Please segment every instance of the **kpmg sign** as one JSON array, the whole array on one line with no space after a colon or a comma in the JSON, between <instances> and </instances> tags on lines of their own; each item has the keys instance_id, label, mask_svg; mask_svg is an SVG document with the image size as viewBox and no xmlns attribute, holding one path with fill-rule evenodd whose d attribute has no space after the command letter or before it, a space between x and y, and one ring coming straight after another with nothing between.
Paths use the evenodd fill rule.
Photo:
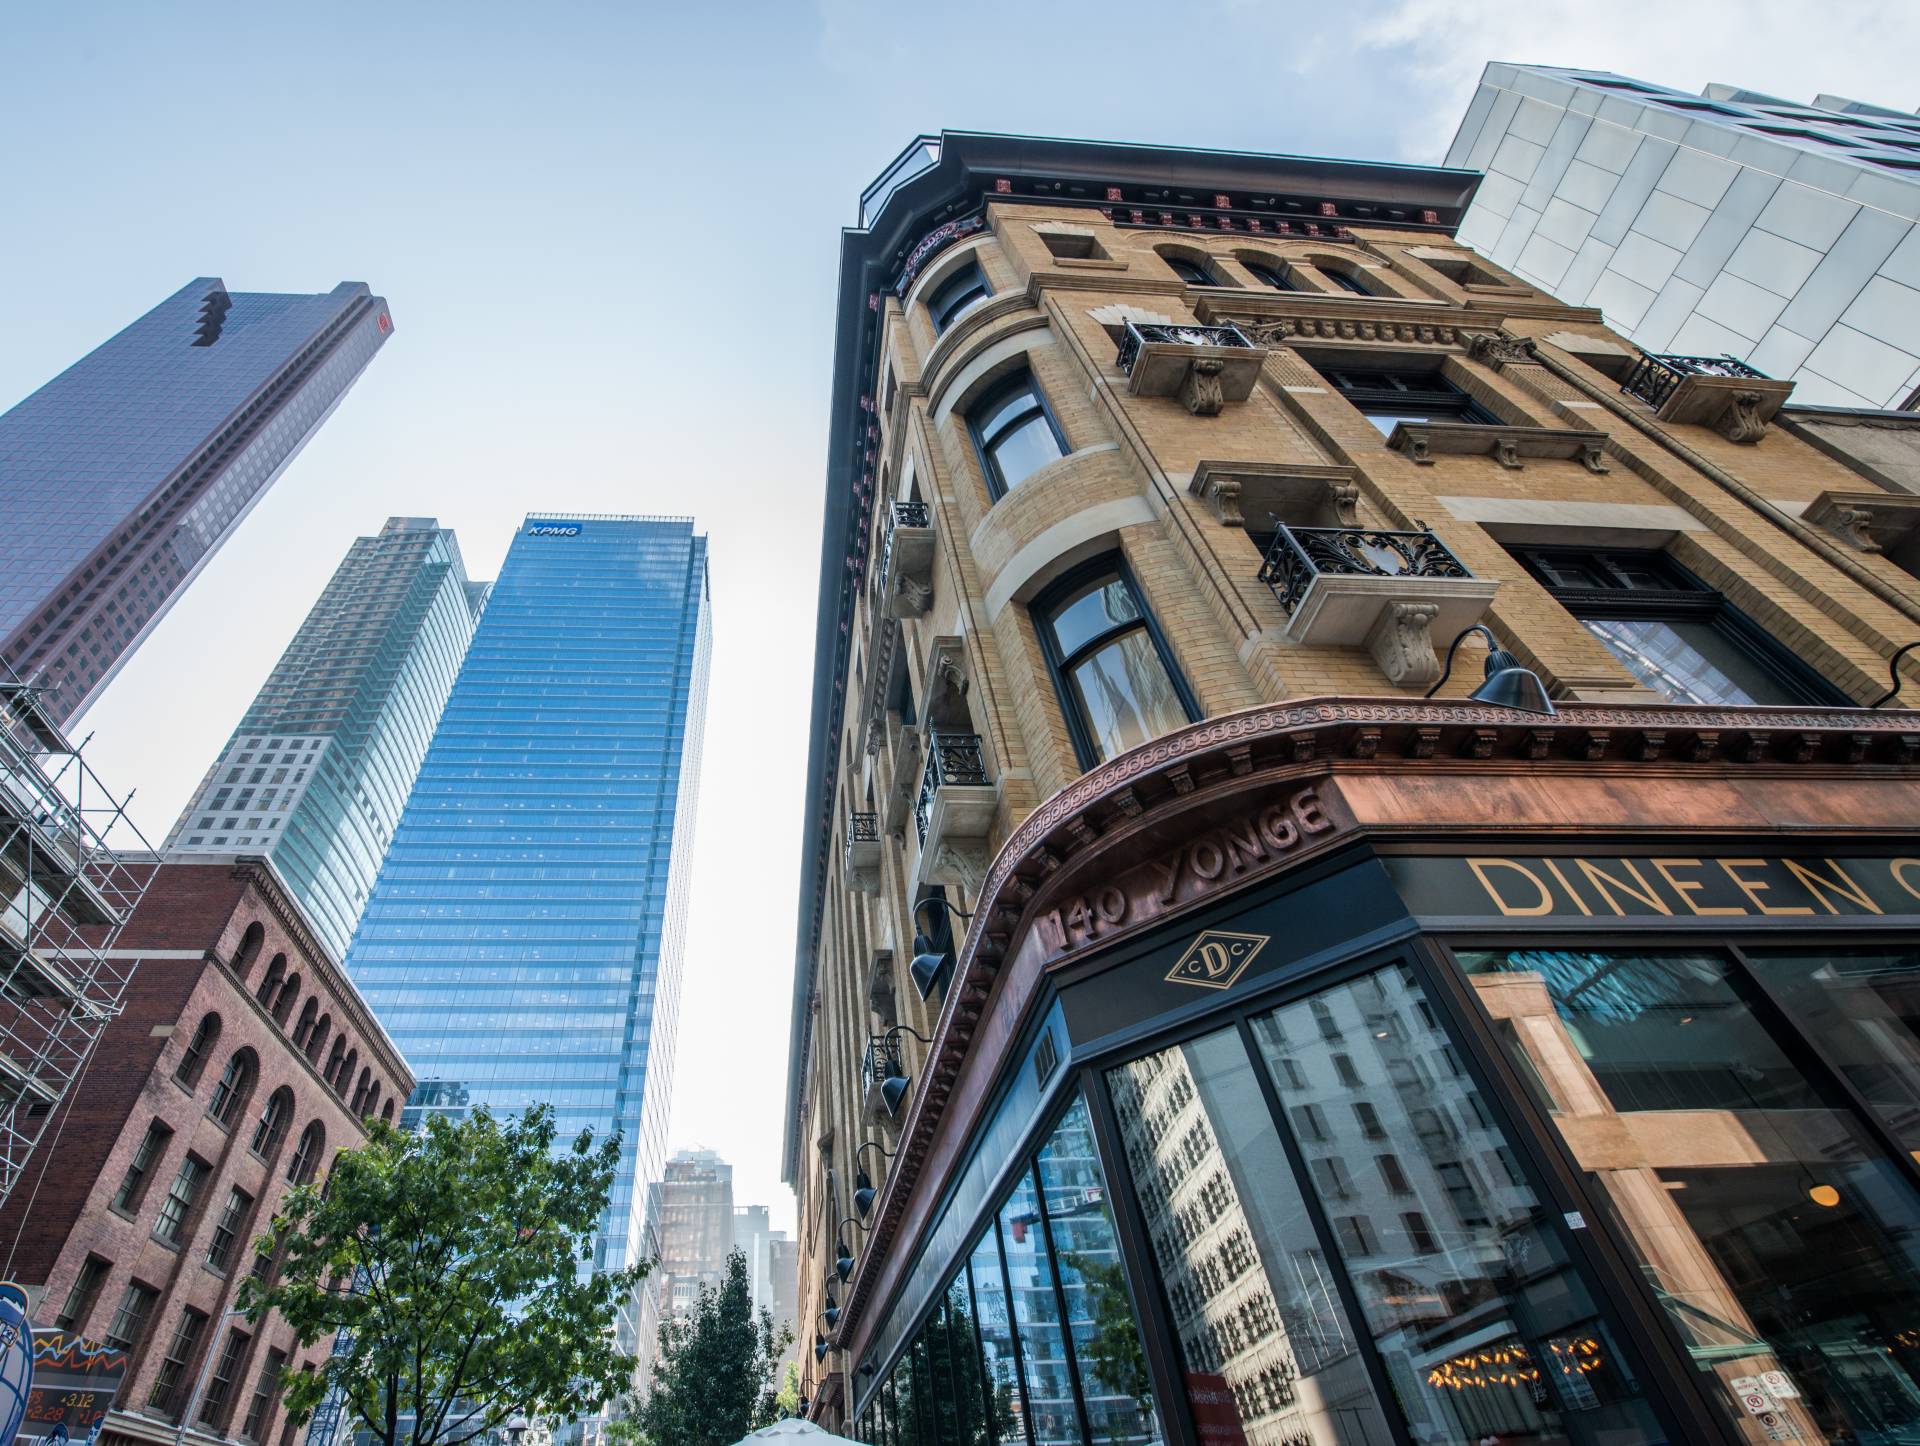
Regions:
<instances>
[{"instance_id":1,"label":"kpmg sign","mask_svg":"<svg viewBox=\"0 0 1920 1446\"><path fill-rule=\"evenodd\" d=\"M578 523L530 523L526 530L526 535L532 537L571 537L579 535L581 528Z\"/></svg>"}]
</instances>

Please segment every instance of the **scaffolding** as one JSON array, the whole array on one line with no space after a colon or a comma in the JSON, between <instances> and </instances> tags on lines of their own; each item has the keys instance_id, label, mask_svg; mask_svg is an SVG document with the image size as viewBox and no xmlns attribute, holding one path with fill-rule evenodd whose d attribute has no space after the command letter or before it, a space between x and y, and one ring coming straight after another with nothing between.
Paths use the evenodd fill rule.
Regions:
<instances>
[{"instance_id":1,"label":"scaffolding","mask_svg":"<svg viewBox=\"0 0 1920 1446\"><path fill-rule=\"evenodd\" d=\"M106 790L83 756L84 742L73 744L43 705L40 689L0 662L0 1205L8 1199L45 1131L64 1111L108 1023L119 1012L134 966L113 945L152 876L157 861L126 814L126 801Z\"/></svg>"}]
</instances>

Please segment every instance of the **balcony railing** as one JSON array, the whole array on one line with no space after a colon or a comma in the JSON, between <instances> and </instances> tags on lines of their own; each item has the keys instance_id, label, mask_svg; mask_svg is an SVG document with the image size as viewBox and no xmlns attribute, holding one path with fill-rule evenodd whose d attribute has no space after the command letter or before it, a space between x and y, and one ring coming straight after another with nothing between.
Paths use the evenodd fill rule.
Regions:
<instances>
[{"instance_id":1,"label":"balcony railing","mask_svg":"<svg viewBox=\"0 0 1920 1446\"><path fill-rule=\"evenodd\" d=\"M879 578L888 615L900 618L918 617L931 601L931 566L933 554L932 520L929 505L923 501L898 501L891 503L880 554Z\"/></svg>"},{"instance_id":2,"label":"balcony railing","mask_svg":"<svg viewBox=\"0 0 1920 1446\"><path fill-rule=\"evenodd\" d=\"M891 1075L904 1073L899 1034L869 1036L862 1063L861 1080L863 1095L871 1095L885 1078Z\"/></svg>"},{"instance_id":3,"label":"balcony railing","mask_svg":"<svg viewBox=\"0 0 1920 1446\"><path fill-rule=\"evenodd\" d=\"M1164 324L1129 322L1118 348L1117 366L1130 377L1142 350L1146 344L1159 343L1186 346L1256 349L1254 343L1234 325Z\"/></svg>"},{"instance_id":4,"label":"balcony railing","mask_svg":"<svg viewBox=\"0 0 1920 1446\"><path fill-rule=\"evenodd\" d=\"M1732 356L1700 357L1647 353L1635 366L1622 387L1623 392L1638 398L1657 410L1663 406L1675 390L1689 376L1702 376L1770 381L1766 375Z\"/></svg>"},{"instance_id":5,"label":"balcony railing","mask_svg":"<svg viewBox=\"0 0 1920 1446\"><path fill-rule=\"evenodd\" d=\"M849 815L847 838L848 845L879 842L878 812L854 812Z\"/></svg>"},{"instance_id":6,"label":"balcony railing","mask_svg":"<svg viewBox=\"0 0 1920 1446\"><path fill-rule=\"evenodd\" d=\"M981 739L977 734L935 731L930 735L927 759L915 808L915 821L920 844L925 845L935 796L941 787L949 785L968 786L991 785L985 770Z\"/></svg>"},{"instance_id":7,"label":"balcony railing","mask_svg":"<svg viewBox=\"0 0 1920 1446\"><path fill-rule=\"evenodd\" d=\"M1263 560L1257 579L1269 586L1284 609L1292 615L1317 575L1471 579L1472 574L1431 531L1373 531L1360 529L1288 527L1280 526Z\"/></svg>"}]
</instances>

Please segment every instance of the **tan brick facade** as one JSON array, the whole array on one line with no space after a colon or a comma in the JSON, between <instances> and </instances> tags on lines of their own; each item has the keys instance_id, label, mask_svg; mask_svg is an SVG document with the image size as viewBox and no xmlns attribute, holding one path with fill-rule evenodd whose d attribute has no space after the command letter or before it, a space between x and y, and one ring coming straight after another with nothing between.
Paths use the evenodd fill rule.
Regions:
<instances>
[{"instance_id":1,"label":"tan brick facade","mask_svg":"<svg viewBox=\"0 0 1920 1446\"><path fill-rule=\"evenodd\" d=\"M1098 553L1123 556L1202 715L1317 696L1418 698L1428 684L1395 686L1368 647L1303 645L1288 636L1289 615L1256 576L1262 556L1249 530L1193 489L1196 474L1231 475L1236 467L1352 478L1360 527L1431 530L1476 577L1499 585L1482 621L1563 701L1652 702L1657 698L1513 556L1515 545L1581 545L1597 538L1669 553L1856 704L1884 692L1889 654L1920 631L1920 582L1885 555L1862 551L1799 517L1820 495L1870 486L1839 460L1777 424L1752 443L1735 443L1710 426L1662 422L1595 361L1632 352L1591 310L1563 307L1431 230L1349 221L1351 241L1123 226L1089 205L992 202L984 230L932 258L903 297L883 293L879 368L866 379L880 435L870 569L853 619L821 921L811 983L797 1121L801 1267L797 1328L814 1390L832 1391L836 1357L812 1365L837 1238L861 1247L850 1194L860 1167L878 1183L886 1161L863 1144L895 1149L892 1121L863 1097L861 1063L870 1038L896 1023L929 1035L935 1020L905 974L916 930L908 909L921 860L912 810L941 657L958 662L966 730L979 734L997 801L987 856L1039 805L1083 774L1027 602L1073 565ZM1437 455L1424 463L1395 448L1324 374L1340 365L1433 367L1509 426L1603 434L1598 456ZM1197 416L1176 397L1135 397L1116 359L1118 321L1233 322L1271 344L1250 397ZM1068 450L995 502L965 419L969 405L1003 374L1030 367ZM925 501L936 536L930 604L890 641L881 571L891 501ZM994 292L936 336L924 300L970 257ZM878 891L856 891L843 870L849 816L880 813ZM1445 692L1461 697L1481 682L1482 646L1467 642ZM1167 265L1168 256L1206 265L1222 285L1188 285ZM1290 271L1298 290L1279 291L1246 270L1246 261ZM863 730L876 667L897 675ZM1316 266L1360 274L1372 295L1351 294ZM921 1044L902 1033L907 1074L920 1081ZM1073 234L1079 255L1055 255L1044 235ZM947 897L971 910L973 895L949 883Z\"/></svg>"}]
</instances>

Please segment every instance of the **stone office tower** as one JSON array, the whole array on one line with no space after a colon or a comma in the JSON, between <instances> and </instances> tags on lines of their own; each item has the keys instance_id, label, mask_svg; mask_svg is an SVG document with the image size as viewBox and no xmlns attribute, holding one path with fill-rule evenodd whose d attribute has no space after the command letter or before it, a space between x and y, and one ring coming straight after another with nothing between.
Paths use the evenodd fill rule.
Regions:
<instances>
[{"instance_id":1,"label":"stone office tower","mask_svg":"<svg viewBox=\"0 0 1920 1446\"><path fill-rule=\"evenodd\" d=\"M1919 726L1889 687L1889 659L1920 634L1912 431L1886 427L1865 460L1750 365L1650 354L1457 241L1479 172L950 132L917 140L870 190L843 236L784 1158L798 1195L801 1356L809 1414L877 1446L1116 1446L1127 1443L1831 1442L1920 1432L1919 1273L1903 1243L1920 1231Z\"/></svg>"},{"instance_id":2,"label":"stone office tower","mask_svg":"<svg viewBox=\"0 0 1920 1446\"><path fill-rule=\"evenodd\" d=\"M270 859L334 958L342 959L467 648L485 596L485 584L468 580L455 534L429 518L394 517L375 535L357 538L173 828L166 845L171 854L254 852Z\"/></svg>"},{"instance_id":3,"label":"stone office tower","mask_svg":"<svg viewBox=\"0 0 1920 1446\"><path fill-rule=\"evenodd\" d=\"M230 292L218 278L197 278L0 417L0 510L8 519L7 542L0 549L0 657L41 688L43 710L63 725L83 710L334 409L394 328L387 304L361 283L344 283L320 295Z\"/></svg>"}]
</instances>

